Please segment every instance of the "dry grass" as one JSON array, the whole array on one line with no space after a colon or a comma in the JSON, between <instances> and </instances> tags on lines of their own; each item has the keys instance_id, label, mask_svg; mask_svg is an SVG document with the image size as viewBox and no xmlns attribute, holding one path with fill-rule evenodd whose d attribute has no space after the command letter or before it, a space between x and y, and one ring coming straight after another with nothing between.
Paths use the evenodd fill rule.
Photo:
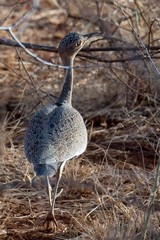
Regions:
<instances>
[{"instance_id":1,"label":"dry grass","mask_svg":"<svg viewBox=\"0 0 160 240\"><path fill-rule=\"evenodd\" d=\"M32 240L41 239L64 239L85 240L89 239L102 240L140 240L144 224L144 215L148 210L149 202L155 179L155 169L158 161L160 132L159 123L159 80L157 73L150 61L134 61L122 63L115 63L110 66L103 63L100 69L97 62L76 58L76 65L87 66L94 63L94 68L80 68L75 70L73 104L84 116L88 130L89 142L87 150L82 156L67 163L63 175L60 185L63 191L56 201L56 217L60 226L55 230L47 232L43 224L49 205L45 187L43 183L43 179L35 178L31 187L30 180L34 175L32 166L27 163L23 151L23 141L26 125L31 114L43 105L54 102L59 92L63 77L63 71L55 68L50 69L34 61L21 50L0 46L1 50L0 71L0 118L1 122L0 151L1 166L0 179L0 239ZM104 1L101 10L101 2L98 16L98 6L92 1L60 1L61 5L66 8L57 17L52 13L47 12L52 8L56 9L49 0L43 1L40 10L27 25L16 30L23 41L46 45L57 45L61 37L70 31L76 30L86 32L96 31L100 29L124 41L130 42L129 46L133 44L139 46L127 20L122 21L124 16L117 5ZM125 11L131 18L134 28L139 34L139 39L148 44L148 31L149 27L159 13L159 4L153 1L152 10L149 3L143 3L139 1L128 2L122 1L125 6ZM160 193L158 189L152 211L146 239L160 240ZM120 52L122 53L106 52L98 53L100 58L111 59L120 59L133 56L135 52ZM94 46L125 46L125 42L114 41L95 42ZM152 45L159 43L158 37L159 27L154 23L151 30ZM59 63L58 55L51 53L39 52L40 56L47 60ZM21 13L15 9L6 24L15 21ZM2 10L2 22L12 8L0 6ZM17 7L24 11L28 5L23 4ZM159 58L154 61L159 67ZM0 36L8 37L1 31ZM51 182L54 186L54 177ZM138 54L145 51L142 49Z\"/></svg>"}]
</instances>

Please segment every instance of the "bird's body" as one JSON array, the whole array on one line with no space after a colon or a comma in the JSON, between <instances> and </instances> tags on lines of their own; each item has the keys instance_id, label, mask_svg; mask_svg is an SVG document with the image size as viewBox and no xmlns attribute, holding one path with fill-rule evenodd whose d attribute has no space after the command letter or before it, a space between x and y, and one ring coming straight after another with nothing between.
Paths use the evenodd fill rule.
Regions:
<instances>
[{"instance_id":1,"label":"bird's body","mask_svg":"<svg viewBox=\"0 0 160 240\"><path fill-rule=\"evenodd\" d=\"M34 169L37 175L44 175L53 176L56 172L60 162L66 161L80 155L85 151L87 144L87 133L85 125L82 117L79 112L75 109L69 104L66 103L59 106L55 105L51 105L43 108L35 114L31 120L26 134L25 143L25 149L28 160L34 164Z\"/></svg>"},{"instance_id":2,"label":"bird's body","mask_svg":"<svg viewBox=\"0 0 160 240\"><path fill-rule=\"evenodd\" d=\"M58 186L62 173L66 161L82 154L85 150L87 146L87 131L82 117L78 111L72 107L73 76L73 62L76 55L88 40L93 40L97 33L92 33L84 35L76 33L70 33L60 42L59 49L59 53L63 64L67 67L63 85L60 95L56 103L52 105L44 107L39 111L34 114L30 121L25 138L25 151L27 159L34 165L34 170L38 176L39 175L45 176L47 184L47 190L51 207L47 217L47 221L54 221L56 225L54 214L54 207ZM49 177L53 176L56 173L56 182L53 197L51 193L51 187L49 181Z\"/></svg>"}]
</instances>

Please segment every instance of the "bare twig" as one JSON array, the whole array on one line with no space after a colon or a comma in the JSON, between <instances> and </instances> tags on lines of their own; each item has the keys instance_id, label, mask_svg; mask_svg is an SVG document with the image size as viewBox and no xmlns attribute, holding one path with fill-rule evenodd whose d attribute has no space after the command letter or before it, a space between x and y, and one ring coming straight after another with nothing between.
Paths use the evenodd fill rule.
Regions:
<instances>
[{"instance_id":1,"label":"bare twig","mask_svg":"<svg viewBox=\"0 0 160 240\"><path fill-rule=\"evenodd\" d=\"M26 53L38 61L46 65L51 66L62 68L68 69L68 68L67 66L63 66L55 64L52 63L44 60L39 57L38 56L27 49L26 48L18 39L14 34L11 27L7 27L9 28L7 30L14 40L18 43L21 48L23 48Z\"/></svg>"},{"instance_id":2,"label":"bare twig","mask_svg":"<svg viewBox=\"0 0 160 240\"><path fill-rule=\"evenodd\" d=\"M48 46L44 46L40 45L27 43L21 42L25 48L30 49L43 51L50 52L58 52L58 49L55 47ZM21 47L17 42L9 39L4 38L0 38L0 45L4 45L14 47Z\"/></svg>"},{"instance_id":3,"label":"bare twig","mask_svg":"<svg viewBox=\"0 0 160 240\"><path fill-rule=\"evenodd\" d=\"M141 49L141 48L136 46L130 47L118 47L114 46L116 47L105 47L95 48L89 47L91 48L86 47L80 50L82 51L79 52L105 52L112 51L116 52L123 51L121 52L132 51L140 51ZM40 51L53 52L57 53L58 52L58 48L53 46L46 46L42 45L34 44L29 43L21 42L27 49L40 50ZM21 47L17 42L9 39L4 38L0 38L0 45L4 45L14 47ZM153 46L145 45L146 47L149 51L153 51L160 50L160 46Z\"/></svg>"}]
</instances>

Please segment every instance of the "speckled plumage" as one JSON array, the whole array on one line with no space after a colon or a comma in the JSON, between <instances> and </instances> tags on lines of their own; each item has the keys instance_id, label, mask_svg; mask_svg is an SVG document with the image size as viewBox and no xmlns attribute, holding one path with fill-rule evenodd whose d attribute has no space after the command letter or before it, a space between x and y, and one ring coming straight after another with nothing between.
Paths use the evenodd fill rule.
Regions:
<instances>
[{"instance_id":1,"label":"speckled plumage","mask_svg":"<svg viewBox=\"0 0 160 240\"><path fill-rule=\"evenodd\" d=\"M65 103L65 104L60 106L54 105L49 106L43 108L34 115L30 122L26 133L25 144L25 152L28 160L34 164L34 169L37 175L46 175L51 176L56 173L59 162L66 161L81 154L85 151L87 144L87 133L85 125L83 120L81 116L77 110L73 108L70 104Z\"/></svg>"}]
</instances>

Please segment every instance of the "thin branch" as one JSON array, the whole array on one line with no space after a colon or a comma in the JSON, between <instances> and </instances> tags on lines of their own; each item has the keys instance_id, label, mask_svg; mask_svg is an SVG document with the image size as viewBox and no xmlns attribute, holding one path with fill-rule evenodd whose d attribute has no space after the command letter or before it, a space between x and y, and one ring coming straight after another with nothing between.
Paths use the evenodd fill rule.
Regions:
<instances>
[{"instance_id":1,"label":"thin branch","mask_svg":"<svg viewBox=\"0 0 160 240\"><path fill-rule=\"evenodd\" d=\"M58 50L56 47L46 46L34 44L27 43L21 42L22 45L26 48L30 49L43 51L50 52L56 52L57 54ZM14 47L21 47L17 42L9 39L4 38L0 38L0 45L4 45ZM158 50L157 48L156 50Z\"/></svg>"},{"instance_id":2,"label":"thin branch","mask_svg":"<svg viewBox=\"0 0 160 240\"><path fill-rule=\"evenodd\" d=\"M10 28L9 26L7 30L14 40L18 43L21 48L23 48L24 51L29 55L38 61L44 64L49 66L53 66L55 67L69 69L67 68L69 67L65 66L54 64L50 62L44 60L39 57L38 56L27 49L25 47L18 39L14 34L11 28L11 26Z\"/></svg>"},{"instance_id":3,"label":"thin branch","mask_svg":"<svg viewBox=\"0 0 160 240\"><path fill-rule=\"evenodd\" d=\"M98 52L112 51L116 52L123 51L123 52L130 51L139 51L142 49L139 47L134 46L132 47L118 47L114 46L116 47L108 47L94 48L90 48L86 47L82 49L81 48L81 52L95 52L100 51ZM26 47L24 48L30 49L44 51L49 52L53 52L57 53L58 52L58 48L53 46L47 46L35 44L30 43L20 42ZM14 47L21 47L17 42L9 39L4 38L0 38L0 45L4 45ZM160 46L153 46L145 45L148 50L153 51L160 50ZM1 31L1 27L0 29Z\"/></svg>"}]
</instances>

